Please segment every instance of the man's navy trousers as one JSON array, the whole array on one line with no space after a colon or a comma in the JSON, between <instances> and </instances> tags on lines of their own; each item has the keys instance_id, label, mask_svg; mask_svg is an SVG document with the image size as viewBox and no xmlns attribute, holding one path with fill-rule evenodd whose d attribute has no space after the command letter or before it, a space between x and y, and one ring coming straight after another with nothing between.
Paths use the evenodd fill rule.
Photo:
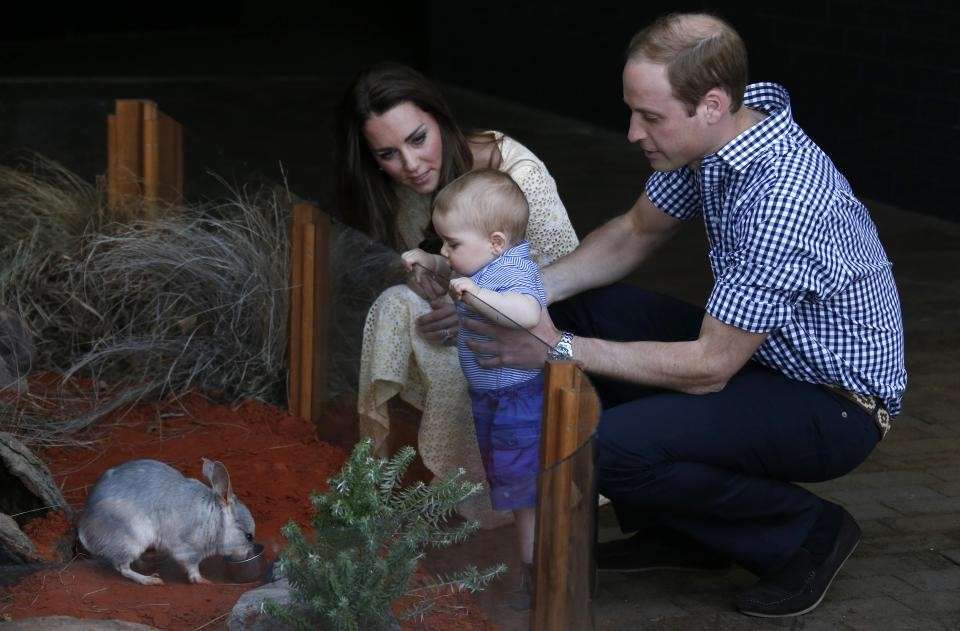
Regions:
<instances>
[{"instance_id":1,"label":"man's navy trousers","mask_svg":"<svg viewBox=\"0 0 960 631\"><path fill-rule=\"evenodd\" d=\"M685 534L761 576L778 571L796 553L819 516L825 502L794 482L819 482L842 476L863 462L880 438L873 420L860 406L817 385L794 380L751 360L717 393L698 395L656 389L591 376L604 408L596 438L598 490L611 500L624 533L647 527L665 527ZM592 290L551 306L550 313L556 327L582 336L614 341L681 341L698 339L705 311L679 300L623 284Z\"/></svg>"}]
</instances>

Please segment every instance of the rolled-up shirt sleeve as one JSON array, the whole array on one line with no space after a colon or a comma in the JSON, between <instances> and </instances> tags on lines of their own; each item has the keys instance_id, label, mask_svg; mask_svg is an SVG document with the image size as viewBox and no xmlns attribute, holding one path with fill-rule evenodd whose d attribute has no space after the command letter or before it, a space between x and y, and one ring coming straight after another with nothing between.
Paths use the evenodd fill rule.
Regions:
<instances>
[{"instance_id":1,"label":"rolled-up shirt sleeve","mask_svg":"<svg viewBox=\"0 0 960 631\"><path fill-rule=\"evenodd\" d=\"M828 268L823 263L822 249L832 247L833 242L824 223L814 210L792 200L780 198L763 201L748 220L740 224L734 250L726 252L711 252L711 262L715 276L715 284L706 305L707 313L725 323L750 332L768 332L784 327L793 319L794 311L803 300L817 300L829 295L835 290L841 270Z\"/></svg>"},{"instance_id":2,"label":"rolled-up shirt sleeve","mask_svg":"<svg viewBox=\"0 0 960 631\"><path fill-rule=\"evenodd\" d=\"M685 221L693 218L700 214L702 209L700 200L699 189L693 173L688 166L676 170L663 172L654 172L648 179L645 186L645 193L653 205L665 213L678 219Z\"/></svg>"}]
</instances>

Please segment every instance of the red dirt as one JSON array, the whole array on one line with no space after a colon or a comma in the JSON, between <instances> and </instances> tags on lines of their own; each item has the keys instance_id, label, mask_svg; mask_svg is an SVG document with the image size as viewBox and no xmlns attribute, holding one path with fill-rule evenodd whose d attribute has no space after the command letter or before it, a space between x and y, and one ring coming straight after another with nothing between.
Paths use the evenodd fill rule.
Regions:
<instances>
[{"instance_id":1,"label":"red dirt","mask_svg":"<svg viewBox=\"0 0 960 631\"><path fill-rule=\"evenodd\" d=\"M346 455L342 450L318 440L311 424L274 407L250 400L234 408L215 404L198 395L190 395L177 403L147 404L134 407L102 425L99 434L103 439L94 449L72 448L50 449L40 453L68 500L79 512L90 488L104 470L133 458L153 458L167 462L190 477L201 478L201 457L223 461L229 470L234 491L256 517L257 539L265 545L271 560L284 544L279 528L291 518L306 527L312 512L308 497L311 492L328 490L326 481L341 467ZM16 619L50 615L67 615L81 618L126 620L165 629L222 629L236 598L255 585L218 582L208 585L190 585L181 572L161 570L164 586L142 586L123 577L106 565L79 554L63 566L32 574L14 586L0 589L0 614ZM404 622L406 630L456 631L494 629L467 594L458 594L421 622ZM54 512L29 522L24 528L45 558L56 559L58 541L71 526L62 513ZM216 582L218 578L216 568L208 571L206 564L203 571Z\"/></svg>"},{"instance_id":2,"label":"red dirt","mask_svg":"<svg viewBox=\"0 0 960 631\"><path fill-rule=\"evenodd\" d=\"M27 523L23 529L24 533L31 539L35 546L38 554L43 559L49 561L60 561L64 555L62 551L64 540L70 533L73 525L63 511L50 511L45 516L34 519Z\"/></svg>"}]
</instances>

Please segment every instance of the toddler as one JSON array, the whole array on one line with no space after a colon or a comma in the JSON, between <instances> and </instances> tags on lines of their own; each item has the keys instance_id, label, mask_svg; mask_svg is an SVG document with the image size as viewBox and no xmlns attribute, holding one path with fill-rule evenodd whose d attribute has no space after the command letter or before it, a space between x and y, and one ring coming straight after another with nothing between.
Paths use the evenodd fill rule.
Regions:
<instances>
[{"instance_id":1,"label":"toddler","mask_svg":"<svg viewBox=\"0 0 960 631\"><path fill-rule=\"evenodd\" d=\"M433 203L433 226L443 242L440 257L417 249L402 254L407 268L414 271L417 264L441 276L451 275L450 293L456 299L459 318L488 320L499 325L530 329L538 323L547 299L538 267L531 257L525 236L529 210L524 194L510 176L494 169L476 169L454 180L439 193ZM459 360L469 386L476 432L494 509L513 511L524 568L517 608L529 608L535 520L536 490L543 395L543 371L501 367L490 370L479 365L476 353L469 348L467 341L488 339L460 326L458 338Z\"/></svg>"}]
</instances>

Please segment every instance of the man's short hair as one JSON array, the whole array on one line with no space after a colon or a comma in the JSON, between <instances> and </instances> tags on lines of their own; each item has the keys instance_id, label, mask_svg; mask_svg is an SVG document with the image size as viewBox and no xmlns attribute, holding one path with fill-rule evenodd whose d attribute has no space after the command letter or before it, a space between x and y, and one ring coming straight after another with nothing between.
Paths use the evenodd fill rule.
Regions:
<instances>
[{"instance_id":1,"label":"man's short hair","mask_svg":"<svg viewBox=\"0 0 960 631\"><path fill-rule=\"evenodd\" d=\"M667 74L674 96L684 103L690 116L694 114L696 107L707 92L716 87L724 89L731 98L730 113L736 112L742 105L748 74L748 60L745 44L734 28L721 18L707 13L673 13L662 16L634 35L628 46L626 54L627 63L641 59L667 66Z\"/></svg>"},{"instance_id":2,"label":"man's short hair","mask_svg":"<svg viewBox=\"0 0 960 631\"><path fill-rule=\"evenodd\" d=\"M528 203L523 192L513 179L505 173L491 168L481 168L469 172L456 179L441 190L437 195L433 203L434 216L445 217L453 212L462 213L460 216L476 229L487 235L499 231L505 234L510 245L517 243L525 237L529 213Z\"/></svg>"}]
</instances>

